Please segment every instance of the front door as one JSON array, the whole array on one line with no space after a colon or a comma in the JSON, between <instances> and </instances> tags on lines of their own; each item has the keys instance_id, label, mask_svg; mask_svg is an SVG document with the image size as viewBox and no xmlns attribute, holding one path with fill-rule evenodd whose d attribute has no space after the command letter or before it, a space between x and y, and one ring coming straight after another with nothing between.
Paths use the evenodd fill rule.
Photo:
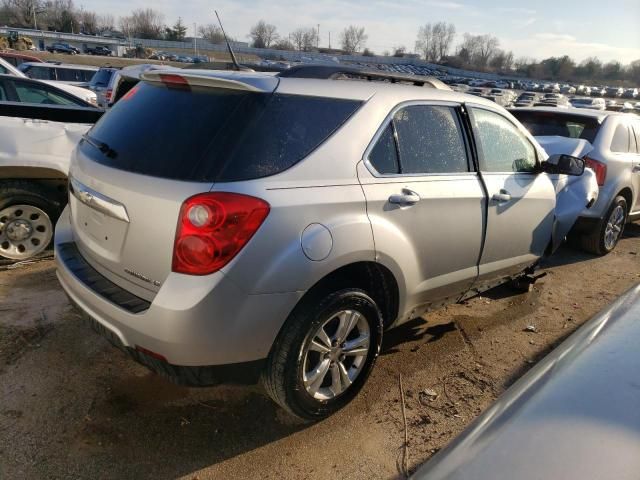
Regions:
<instances>
[{"instance_id":1,"label":"front door","mask_svg":"<svg viewBox=\"0 0 640 480\"><path fill-rule=\"evenodd\" d=\"M359 164L358 173L367 201L368 215L372 225L377 255L398 263L404 277L407 291L407 304L428 306L456 299L471 286L477 275L477 265L482 245L484 194L479 177L470 165L466 135L461 125L459 104L411 104L397 109L381 129L376 140L369 149L364 163Z\"/></svg>"},{"instance_id":2,"label":"front door","mask_svg":"<svg viewBox=\"0 0 640 480\"><path fill-rule=\"evenodd\" d=\"M478 288L500 283L505 278L519 273L540 258L551 241L556 200L554 186L546 173L539 173L536 149L528 138L510 119L495 111L479 107L471 107L469 111L478 153L479 166L487 191L487 228L484 246L479 266Z\"/></svg>"}]
</instances>

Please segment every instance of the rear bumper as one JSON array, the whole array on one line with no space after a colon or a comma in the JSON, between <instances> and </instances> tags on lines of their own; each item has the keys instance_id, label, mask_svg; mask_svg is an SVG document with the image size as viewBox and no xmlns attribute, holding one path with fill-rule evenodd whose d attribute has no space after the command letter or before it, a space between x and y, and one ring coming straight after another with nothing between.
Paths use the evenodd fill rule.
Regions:
<instances>
[{"instance_id":1,"label":"rear bumper","mask_svg":"<svg viewBox=\"0 0 640 480\"><path fill-rule=\"evenodd\" d=\"M181 377L185 377L182 367L207 368L212 371L197 376L213 378L213 367L226 376L241 364L258 363L266 358L277 335L286 318L302 296L303 292L298 292L264 295L249 295L219 271L209 277L196 277L170 273L159 292L147 308L137 313L118 305L119 297L108 297L104 292L110 290L95 287L96 277L79 274L77 268L64 251L74 240L66 208L59 219L54 240L58 280L71 300L94 324L101 333L140 362L160 373L182 383ZM144 353L151 352L165 358L166 363Z\"/></svg>"}]
</instances>

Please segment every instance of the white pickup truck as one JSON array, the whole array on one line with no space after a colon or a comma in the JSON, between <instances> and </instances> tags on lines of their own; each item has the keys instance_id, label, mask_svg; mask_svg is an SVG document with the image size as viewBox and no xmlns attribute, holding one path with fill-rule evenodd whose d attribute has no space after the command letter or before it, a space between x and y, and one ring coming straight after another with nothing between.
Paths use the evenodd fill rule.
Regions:
<instances>
[{"instance_id":1,"label":"white pickup truck","mask_svg":"<svg viewBox=\"0 0 640 480\"><path fill-rule=\"evenodd\" d=\"M42 252L51 241L56 220L67 202L67 175L71 153L82 136L100 117L104 111L98 109L68 105L31 104L0 101L0 257L16 260L24 260Z\"/></svg>"}]
</instances>

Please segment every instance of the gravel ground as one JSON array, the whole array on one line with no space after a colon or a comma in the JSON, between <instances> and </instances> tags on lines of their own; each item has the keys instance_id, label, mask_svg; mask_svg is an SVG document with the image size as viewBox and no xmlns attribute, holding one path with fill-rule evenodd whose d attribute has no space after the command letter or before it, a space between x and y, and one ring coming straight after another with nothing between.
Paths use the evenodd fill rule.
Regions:
<instances>
[{"instance_id":1,"label":"gravel ground","mask_svg":"<svg viewBox=\"0 0 640 480\"><path fill-rule=\"evenodd\" d=\"M531 366L590 317L640 279L640 225L631 225L615 253L599 259L564 247L544 268L547 274L528 294L515 294L501 287L463 304L449 306L387 333L383 352L366 387L355 401L333 417L312 426L302 425L276 408L258 387L222 387L191 389L168 384L124 356L82 323L57 284L51 259L0 271L0 478L144 479L361 478L400 478L404 435L398 379L402 374L406 400L409 441L409 466L412 471L455 436ZM531 324L536 332L526 331Z\"/></svg>"}]
</instances>

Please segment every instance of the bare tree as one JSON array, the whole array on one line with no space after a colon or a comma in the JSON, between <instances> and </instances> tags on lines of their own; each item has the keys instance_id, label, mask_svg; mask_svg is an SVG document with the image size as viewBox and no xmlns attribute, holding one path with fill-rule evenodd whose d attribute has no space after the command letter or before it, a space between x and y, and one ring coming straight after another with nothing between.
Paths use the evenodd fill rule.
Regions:
<instances>
[{"instance_id":1,"label":"bare tree","mask_svg":"<svg viewBox=\"0 0 640 480\"><path fill-rule=\"evenodd\" d=\"M94 12L82 10L77 14L77 18L80 25L80 31L84 33L90 34L94 34L98 33L98 25L97 14Z\"/></svg>"},{"instance_id":2,"label":"bare tree","mask_svg":"<svg viewBox=\"0 0 640 480\"><path fill-rule=\"evenodd\" d=\"M318 34L316 28L300 28L291 33L291 40L296 49L300 51L309 51L313 50L316 46L318 41Z\"/></svg>"},{"instance_id":3,"label":"bare tree","mask_svg":"<svg viewBox=\"0 0 640 480\"><path fill-rule=\"evenodd\" d=\"M283 38L275 42L271 47L272 48L278 50L282 50L289 51L294 50L297 48L296 47L292 42L287 39Z\"/></svg>"},{"instance_id":4,"label":"bare tree","mask_svg":"<svg viewBox=\"0 0 640 480\"><path fill-rule=\"evenodd\" d=\"M50 30L61 32L79 32L80 28L79 23L76 18L75 9L73 0L55 0L47 3L45 19L47 26Z\"/></svg>"},{"instance_id":5,"label":"bare tree","mask_svg":"<svg viewBox=\"0 0 640 480\"><path fill-rule=\"evenodd\" d=\"M415 46L415 50L427 61L436 61L436 50L433 30L433 26L431 23L427 23L419 28L419 29Z\"/></svg>"},{"instance_id":6,"label":"bare tree","mask_svg":"<svg viewBox=\"0 0 640 480\"><path fill-rule=\"evenodd\" d=\"M139 9L132 12L131 16L120 18L121 30L129 37L134 36L145 39L157 39L161 38L164 31L164 17L159 11L148 8L146 9Z\"/></svg>"},{"instance_id":7,"label":"bare tree","mask_svg":"<svg viewBox=\"0 0 640 480\"><path fill-rule=\"evenodd\" d=\"M114 16L109 14L103 14L97 16L97 28L98 32L111 31L115 30L115 26L116 24Z\"/></svg>"},{"instance_id":8,"label":"bare tree","mask_svg":"<svg viewBox=\"0 0 640 480\"><path fill-rule=\"evenodd\" d=\"M277 32L277 28L275 25L266 23L264 20L260 20L257 24L252 27L249 36L252 39L254 48L269 48L273 43L279 39L279 35Z\"/></svg>"},{"instance_id":9,"label":"bare tree","mask_svg":"<svg viewBox=\"0 0 640 480\"><path fill-rule=\"evenodd\" d=\"M0 4L0 19L3 25L28 28L34 27L34 17L39 14L44 13L46 6L43 0L3 0Z\"/></svg>"},{"instance_id":10,"label":"bare tree","mask_svg":"<svg viewBox=\"0 0 640 480\"><path fill-rule=\"evenodd\" d=\"M345 53L350 54L360 51L365 46L368 36L365 32L365 28L352 25L342 31L340 38L342 49Z\"/></svg>"},{"instance_id":11,"label":"bare tree","mask_svg":"<svg viewBox=\"0 0 640 480\"><path fill-rule=\"evenodd\" d=\"M439 22L434 24L432 29L433 41L433 48L435 55L435 61L440 61L447 56L451 48L452 43L454 39L456 31L455 26L451 23Z\"/></svg>"},{"instance_id":12,"label":"bare tree","mask_svg":"<svg viewBox=\"0 0 640 480\"><path fill-rule=\"evenodd\" d=\"M497 53L499 45L499 40L495 37L491 35L487 34L485 35L481 35L477 37L478 45L477 58L476 62L476 66L482 67L486 67L493 56Z\"/></svg>"},{"instance_id":13,"label":"bare tree","mask_svg":"<svg viewBox=\"0 0 640 480\"><path fill-rule=\"evenodd\" d=\"M198 28L199 34L205 39L211 43L223 43L225 40L224 35L221 29L218 25L212 24L206 24L208 25L203 25Z\"/></svg>"}]
</instances>

